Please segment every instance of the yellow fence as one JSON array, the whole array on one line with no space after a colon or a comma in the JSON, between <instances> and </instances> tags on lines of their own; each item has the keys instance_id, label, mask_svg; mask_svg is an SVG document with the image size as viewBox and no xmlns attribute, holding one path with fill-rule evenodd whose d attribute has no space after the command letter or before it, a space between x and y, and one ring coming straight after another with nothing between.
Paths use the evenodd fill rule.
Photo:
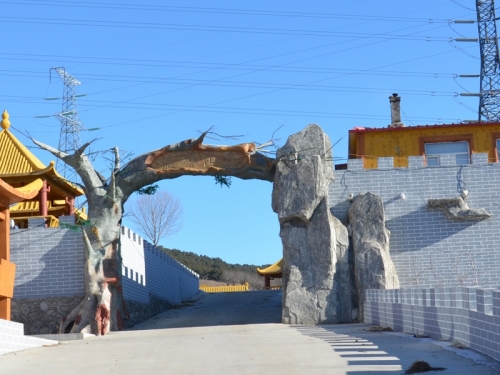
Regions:
<instances>
[{"instance_id":1,"label":"yellow fence","mask_svg":"<svg viewBox=\"0 0 500 375\"><path fill-rule=\"evenodd\" d=\"M19 229L20 228L28 228L28 219L42 218L46 219L47 226L51 228L55 228L59 227L59 219L52 215L48 215L46 216L33 216L15 217L11 217L15 222Z\"/></svg>"},{"instance_id":2,"label":"yellow fence","mask_svg":"<svg viewBox=\"0 0 500 375\"><path fill-rule=\"evenodd\" d=\"M281 290L282 288L282 286L280 285L276 285L274 286L264 287L264 290Z\"/></svg>"},{"instance_id":3,"label":"yellow fence","mask_svg":"<svg viewBox=\"0 0 500 375\"><path fill-rule=\"evenodd\" d=\"M247 281L246 283L242 285L222 286L214 286L200 285L199 289L207 293L214 293L235 292L240 292L249 291L249 284Z\"/></svg>"}]
</instances>

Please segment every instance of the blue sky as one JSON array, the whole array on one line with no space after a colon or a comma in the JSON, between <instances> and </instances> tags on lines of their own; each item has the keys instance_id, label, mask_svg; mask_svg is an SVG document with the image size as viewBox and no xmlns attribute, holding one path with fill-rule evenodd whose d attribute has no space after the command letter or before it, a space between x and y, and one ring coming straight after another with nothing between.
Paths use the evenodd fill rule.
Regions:
<instances>
[{"instance_id":1,"label":"blue sky","mask_svg":"<svg viewBox=\"0 0 500 375\"><path fill-rule=\"evenodd\" d=\"M385 127L390 123L389 96L398 92L402 98L402 121L408 125L453 123L477 118L477 98L462 98L457 93L479 91L479 79L456 78L460 74L478 74L480 69L479 46L475 43L459 43L452 39L463 37L477 37L477 26L450 24L450 20L475 18L474 2L470 0L428 0L395 2L386 0L278 1L131 1L0 0L2 12L2 41L0 53L0 103L9 111L14 132L26 145L31 143L21 134L27 132L40 141L58 146L60 123L52 115L61 111L62 100L44 100L62 96L62 82L53 74L49 80L49 69L62 66L83 83L77 87L78 101L79 115L85 127L101 129L81 132L82 141L99 138L92 147L93 152L116 147L136 155L198 135L209 128L221 135L242 135L237 142L229 139L208 139L211 144L231 144L252 141L263 143L269 140L276 129L277 144L283 145L289 135L312 123L320 124L334 142L342 138L333 151L337 163L346 162L348 130L356 126ZM181 232L160 242L164 246L221 258L229 263L272 264L282 256L277 218L271 209L271 183L233 179L231 189L216 186L212 177L182 177L160 183L162 187L183 202L184 222ZM105 175L109 174L106 161L95 160L96 168ZM32 149L46 164L53 159L50 154Z\"/></svg>"}]
</instances>

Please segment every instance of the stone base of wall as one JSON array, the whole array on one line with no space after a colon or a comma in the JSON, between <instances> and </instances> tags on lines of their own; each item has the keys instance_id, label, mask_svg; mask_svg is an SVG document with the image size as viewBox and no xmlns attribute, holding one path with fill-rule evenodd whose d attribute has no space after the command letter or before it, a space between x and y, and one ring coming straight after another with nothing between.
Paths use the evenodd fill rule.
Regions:
<instances>
[{"instance_id":1,"label":"stone base of wall","mask_svg":"<svg viewBox=\"0 0 500 375\"><path fill-rule=\"evenodd\" d=\"M129 300L125 300L125 302L129 318L124 321L125 327L129 328L154 316L168 309L172 305L164 300L160 299L154 295L150 295L149 299L149 303L145 303Z\"/></svg>"},{"instance_id":2,"label":"stone base of wall","mask_svg":"<svg viewBox=\"0 0 500 375\"><path fill-rule=\"evenodd\" d=\"M81 302L84 297L82 294L76 296L50 297L27 299L12 299L11 318L12 321L24 324L24 334L30 335L39 334L43 334L60 333L61 324L68 314Z\"/></svg>"},{"instance_id":3,"label":"stone base of wall","mask_svg":"<svg viewBox=\"0 0 500 375\"><path fill-rule=\"evenodd\" d=\"M12 299L11 317L12 321L24 324L24 334L30 335L43 334L51 334L60 333L61 324L69 313L81 302L84 296L74 296L70 297L51 297L27 299ZM124 321L125 327L129 328L154 316L166 310L172 306L170 303L153 295L149 295L149 303L143 303L129 300L125 300L125 302L129 318Z\"/></svg>"}]
</instances>

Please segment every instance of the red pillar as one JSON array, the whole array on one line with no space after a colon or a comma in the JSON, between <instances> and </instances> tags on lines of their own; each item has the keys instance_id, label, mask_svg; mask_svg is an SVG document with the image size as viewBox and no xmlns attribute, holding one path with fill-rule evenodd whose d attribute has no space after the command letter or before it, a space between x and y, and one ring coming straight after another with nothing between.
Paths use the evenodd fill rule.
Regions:
<instances>
[{"instance_id":1,"label":"red pillar","mask_svg":"<svg viewBox=\"0 0 500 375\"><path fill-rule=\"evenodd\" d=\"M48 185L46 181L43 181L43 185L40 191L39 214L42 216L47 216L48 214L47 196L50 191L50 187Z\"/></svg>"},{"instance_id":2,"label":"red pillar","mask_svg":"<svg viewBox=\"0 0 500 375\"><path fill-rule=\"evenodd\" d=\"M74 198L70 198L66 197L66 200L68 208L68 215L72 216L75 212L75 209L74 204L75 200Z\"/></svg>"},{"instance_id":3,"label":"red pillar","mask_svg":"<svg viewBox=\"0 0 500 375\"><path fill-rule=\"evenodd\" d=\"M265 276L265 287L264 285L265 289L271 288L270 287L270 278L269 276Z\"/></svg>"}]
</instances>

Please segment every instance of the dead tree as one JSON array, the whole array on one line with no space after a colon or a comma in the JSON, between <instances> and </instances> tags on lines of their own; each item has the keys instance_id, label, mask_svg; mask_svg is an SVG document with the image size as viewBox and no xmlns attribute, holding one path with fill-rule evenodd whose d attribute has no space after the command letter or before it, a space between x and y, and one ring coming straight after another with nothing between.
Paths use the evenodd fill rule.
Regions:
<instances>
[{"instance_id":1,"label":"dead tree","mask_svg":"<svg viewBox=\"0 0 500 375\"><path fill-rule=\"evenodd\" d=\"M186 175L232 176L244 179L258 179L272 182L274 177L275 161L258 152L259 148L253 142L232 146L212 146L203 144L206 131L197 139L191 139L156 150L137 157L121 168L118 148L114 148L114 168L109 179L105 179L97 173L84 151L92 142L86 143L72 154L67 154L50 146L33 140L41 148L48 151L75 169L81 179L87 200L90 225L81 227L86 254L85 280L86 284L86 297L68 316L65 322L65 326L74 321L71 332L87 332L101 335L124 328L123 320L127 317L122 291L121 275L122 263L120 253L120 228L125 202L135 191L164 179L171 179Z\"/></svg>"},{"instance_id":2,"label":"dead tree","mask_svg":"<svg viewBox=\"0 0 500 375\"><path fill-rule=\"evenodd\" d=\"M154 246L157 246L160 240L165 237L170 236L180 231L183 212L181 202L166 191L160 191L153 194L143 194L129 210L131 220L139 232L143 234Z\"/></svg>"}]
</instances>

